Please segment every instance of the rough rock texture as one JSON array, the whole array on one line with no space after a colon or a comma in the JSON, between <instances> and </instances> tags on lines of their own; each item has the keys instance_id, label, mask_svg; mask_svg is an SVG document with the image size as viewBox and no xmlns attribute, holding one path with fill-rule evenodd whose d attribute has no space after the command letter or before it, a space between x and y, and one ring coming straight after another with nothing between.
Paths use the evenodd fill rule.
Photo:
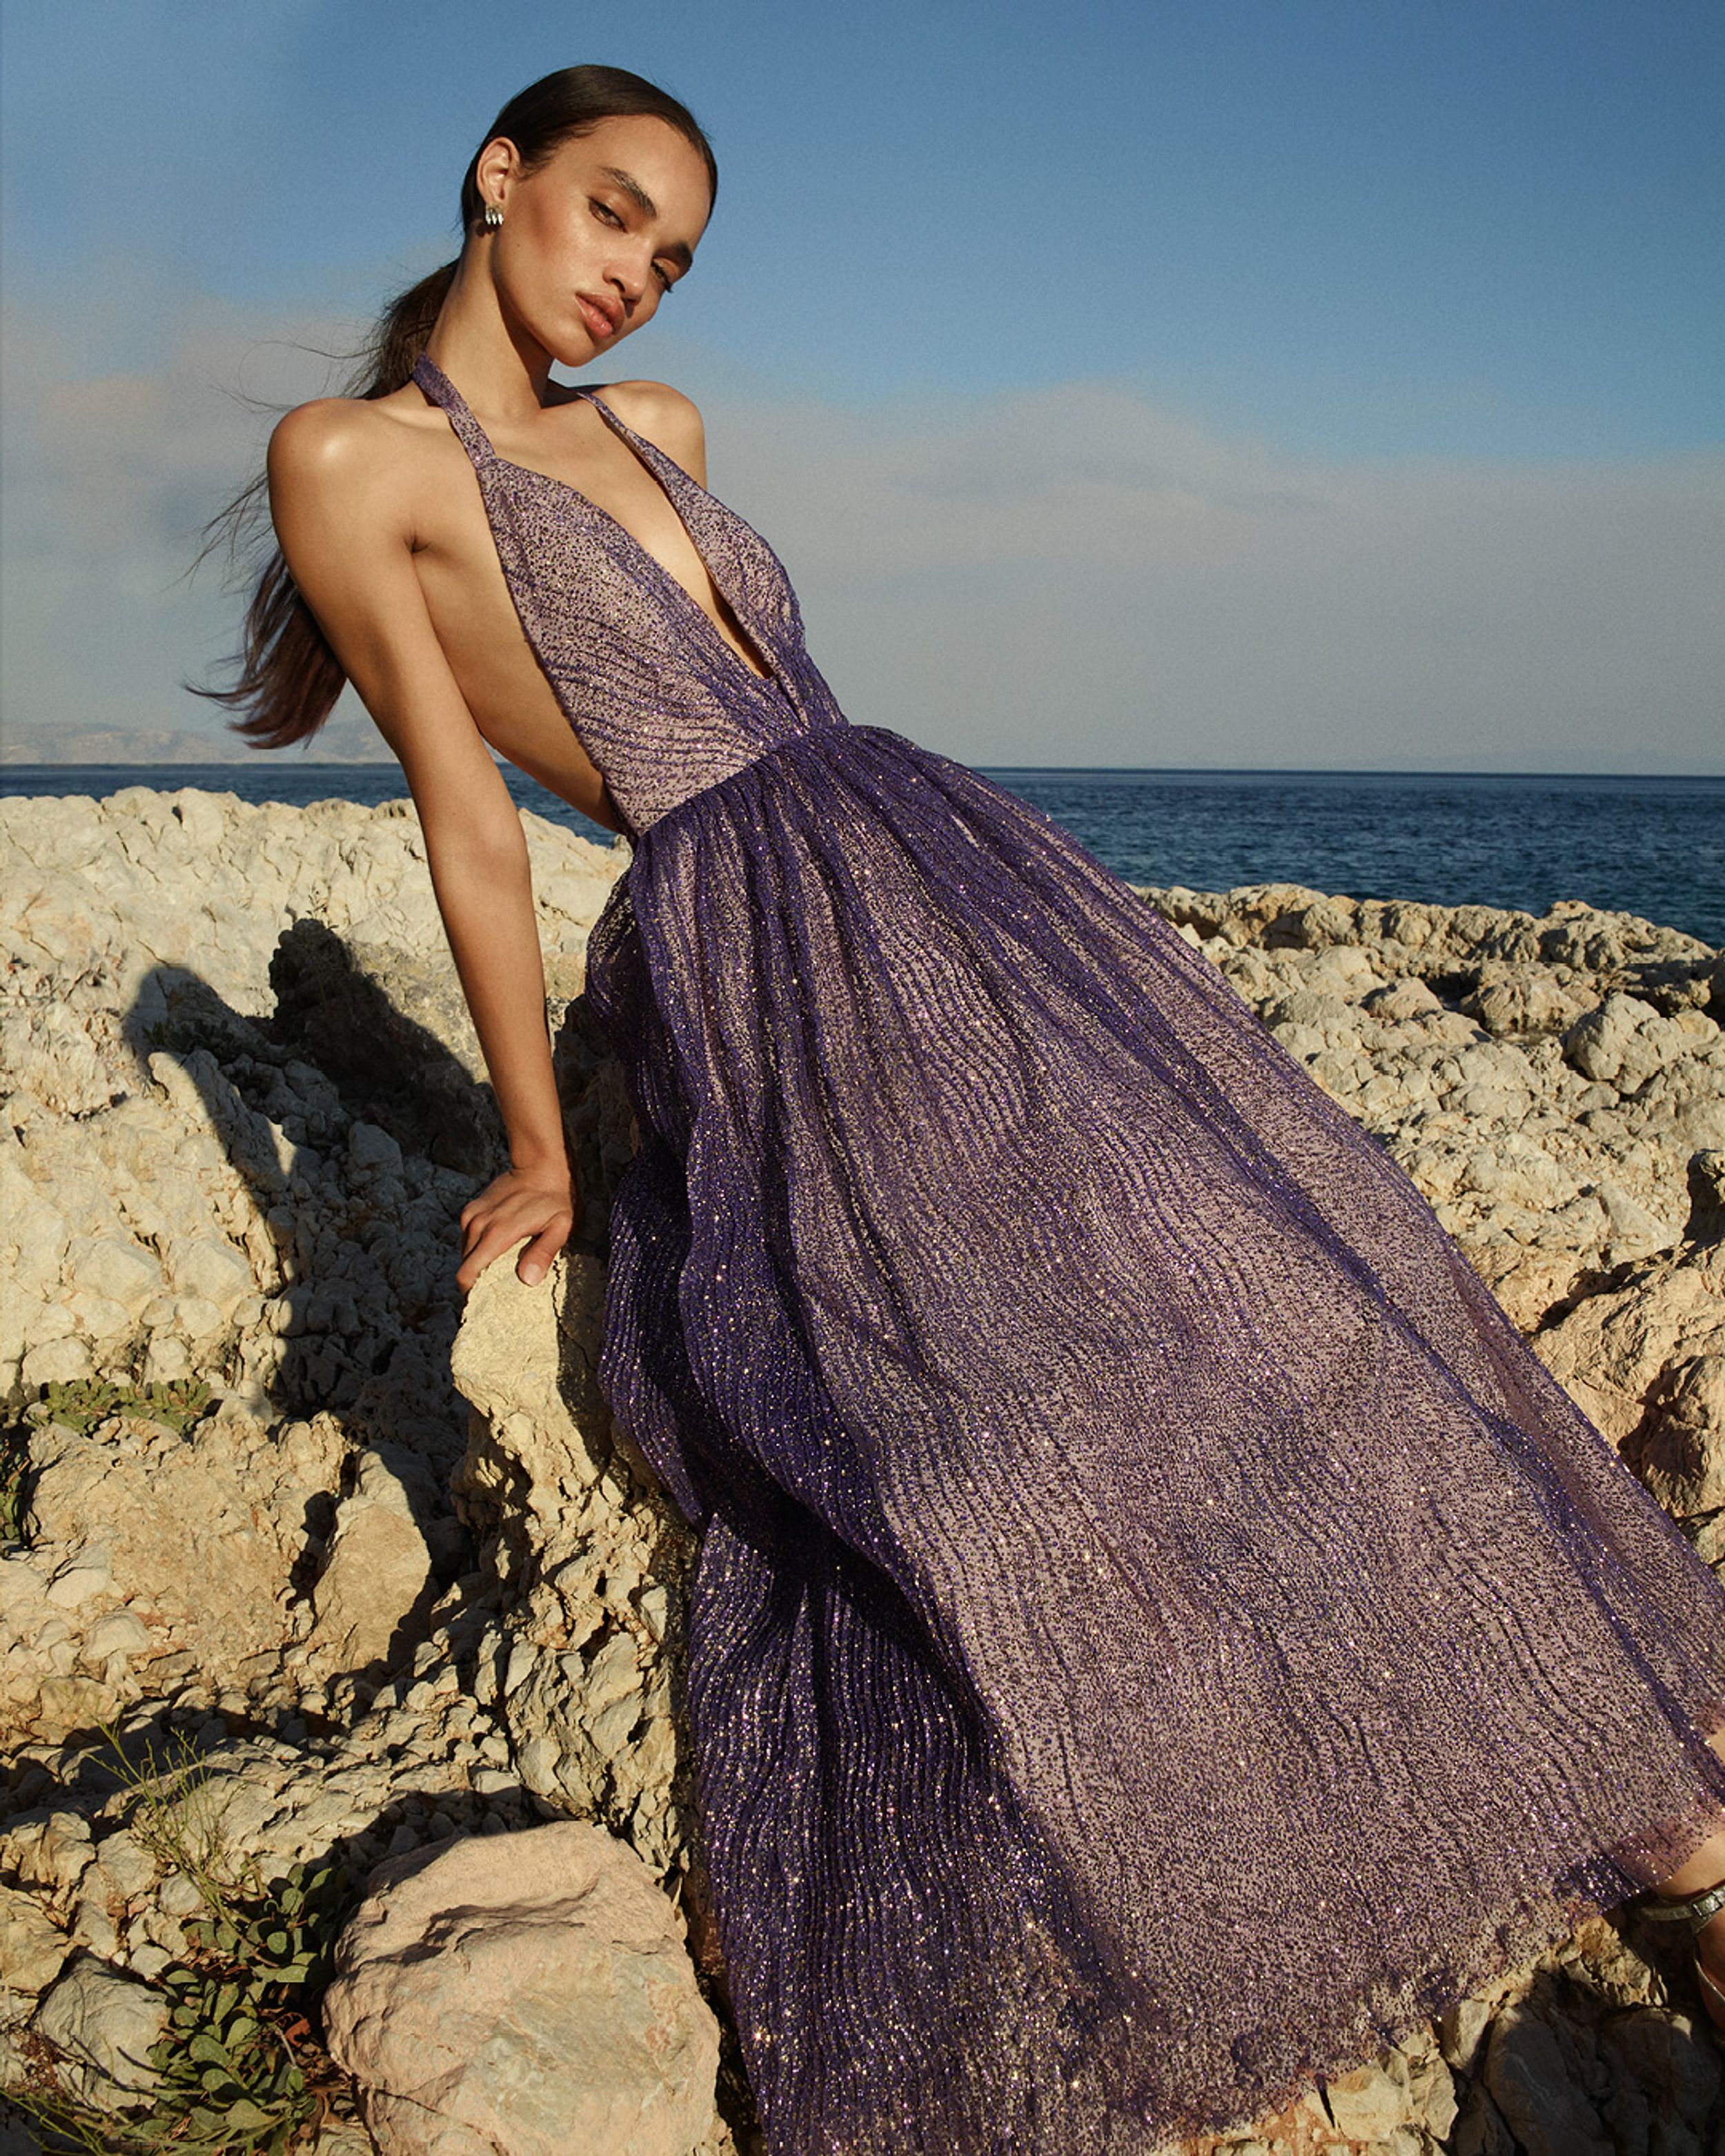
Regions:
<instances>
[{"instance_id":1,"label":"rough rock texture","mask_svg":"<svg viewBox=\"0 0 1725 2156\"><path fill-rule=\"evenodd\" d=\"M126 1822L136 1808L99 1730L116 1724L129 1763L171 1792L181 1743L207 1762L207 1785L169 1798L169 1816L218 1820L234 1862L272 1872L333 1853L357 1869L453 1834L497 1835L544 1817L481 1691L502 1647L500 1578L481 1567L449 1486L468 1424L448 1366L459 1306L452 1279L458 1209L496 1161L497 1122L434 906L417 822L407 808L250 808L228 797L133 792L108 801L0 803L0 1388L14 1417L53 1382L207 1379L216 1411L183 1435L140 1413L31 1420L23 1540L0 1547L0 2082L22 2080L74 1957L92 1957L136 1993L182 1951L190 1902ZM626 855L526 818L556 1017L582 980L585 935ZM62 2045L69 2086L94 2087L74 2047Z\"/></svg>"},{"instance_id":2,"label":"rough rock texture","mask_svg":"<svg viewBox=\"0 0 1725 2156\"><path fill-rule=\"evenodd\" d=\"M365 2121L388 2156L686 2156L710 2122L719 2047L716 2025L700 1992L670 1905L640 1862L601 1828L570 1820L507 1836L461 1840L382 1865L337 1947L337 1974L326 1996L325 2025L331 2052L365 2087Z\"/></svg>"},{"instance_id":3,"label":"rough rock texture","mask_svg":"<svg viewBox=\"0 0 1725 2156\"><path fill-rule=\"evenodd\" d=\"M1692 937L1630 917L1561 903L1543 919L1512 911L1349 900L1276 885L1224 894L1152 890L1151 900L1217 963L1281 1040L1332 1095L1387 1142L1518 1318L1537 1315L1590 1275L1673 1244L1687 1216L1686 1162L1695 1151L1725 1146L1725 960Z\"/></svg>"},{"instance_id":4,"label":"rough rock texture","mask_svg":"<svg viewBox=\"0 0 1725 2156\"><path fill-rule=\"evenodd\" d=\"M401 1432L403 1417L448 1418L447 1349L454 1306L444 1255L450 1219L494 1158L499 1132L436 912L418 826L408 804L250 807L229 796L132 789L107 799L0 802L1 1063L10 1106L0 1145L0 1391L136 1368L159 1379L218 1372L255 1398L377 1410ZM586 933L624 855L526 817L549 978L560 1000L580 988Z\"/></svg>"},{"instance_id":5,"label":"rough rock texture","mask_svg":"<svg viewBox=\"0 0 1725 2156\"><path fill-rule=\"evenodd\" d=\"M1542 1357L1669 1512L1695 1524L1707 1553L1716 1563L1724 1553L1718 1538L1725 1496L1725 1240L1717 1198L1725 1172L1725 1152L1709 1151L1692 1160L1692 1209L1679 1245L1599 1279L1591 1291L1569 1305L1558 1305L1532 1337Z\"/></svg>"},{"instance_id":6,"label":"rough rock texture","mask_svg":"<svg viewBox=\"0 0 1725 2156\"><path fill-rule=\"evenodd\" d=\"M527 1786L557 1808L603 1820L661 1877L695 1864L690 1837L692 1768L675 1713L684 1584L698 1546L609 1418L592 1378L598 1347L603 1270L588 1255L562 1256L543 1283L529 1289L501 1266L481 1276L457 1342L454 1375L476 1409L469 1450L454 1478L454 1489L495 1571L514 1588L495 1686L495 1712L515 1740L516 1761ZM691 1921L705 1942L705 1884L696 1867Z\"/></svg>"},{"instance_id":7,"label":"rough rock texture","mask_svg":"<svg viewBox=\"0 0 1725 2156\"><path fill-rule=\"evenodd\" d=\"M151 1659L192 1650L209 1681L242 1685L258 1667L273 1667L295 1639L291 1575L305 1549L306 1515L333 1502L345 1455L341 1434L330 1417L291 1425L274 1440L252 1416L227 1404L185 1436L138 1417L116 1417L87 1435L48 1424L33 1447L34 1535L30 1550L0 1559L0 1607L13 1640L40 1644L51 1629L69 1650L74 1630L82 1644L31 1697L28 1673L9 1676L7 1704L34 1717L38 1736L64 1736L88 1724L135 1676L147 1689Z\"/></svg>"},{"instance_id":8,"label":"rough rock texture","mask_svg":"<svg viewBox=\"0 0 1725 2156\"><path fill-rule=\"evenodd\" d=\"M161 1992L119 1972L91 1953L77 1953L39 2007L34 2023L37 2031L78 2063L71 2079L80 2092L100 2109L118 2112L156 2087L159 2077L147 2055L162 2032L168 2006Z\"/></svg>"},{"instance_id":9,"label":"rough rock texture","mask_svg":"<svg viewBox=\"0 0 1725 2156\"><path fill-rule=\"evenodd\" d=\"M69 2081L117 2105L196 1900L153 1853L98 1727L105 1722L184 1825L216 1818L232 1855L272 1874L301 1859L343 1856L387 1909L397 1887L374 1866L445 1845L484 1852L565 1820L612 1838L612 1862L657 1897L720 2036L691 2156L756 2147L696 1851L680 1698L684 1587L695 1546L594 1389L608 1192L634 1141L627 1102L576 1001L585 934L626 855L530 819L565 1109L587 1204L571 1250L538 1289L494 1267L461 1314L453 1286L457 1212L495 1158L496 1122L437 921L414 819L401 807L250 809L222 796L135 791L107 802L0 803L0 1376L27 1450L24 1535L0 1557L0 2086L21 2082L53 2031ZM1481 908L1379 904L1268 886L1147 894L1217 963L1280 1039L1402 1159L1547 1360L1715 1565L1725 1565L1724 960L1693 940L1629 917L1561 906L1542 920ZM1463 2002L1429 2033L1218 2145L1270 2156L1326 2148L1508 2156L1597 2147L1621 2156L1702 2156L1725 2138L1720 2052L1679 1944L1629 1907L1595 1921L1489 1998ZM208 1379L214 1409L183 1435L144 1413L31 1408L45 1385L83 1378ZM324 2129L324 2156L371 2145L357 2118ZM170 1736L203 1758L202 1788L168 1770ZM496 2057L494 2093L527 2069L531 2048Z\"/></svg>"}]
</instances>

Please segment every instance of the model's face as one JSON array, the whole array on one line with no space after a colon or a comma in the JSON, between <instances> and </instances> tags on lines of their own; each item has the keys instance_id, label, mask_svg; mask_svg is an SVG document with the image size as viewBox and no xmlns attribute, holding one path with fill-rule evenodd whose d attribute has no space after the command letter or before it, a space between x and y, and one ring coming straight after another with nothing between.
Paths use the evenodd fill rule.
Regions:
<instances>
[{"instance_id":1,"label":"model's face","mask_svg":"<svg viewBox=\"0 0 1725 2156\"><path fill-rule=\"evenodd\" d=\"M666 293L688 270L711 208L706 165L696 149L666 122L650 117L616 117L566 141L537 169L524 172L514 146L503 140L486 146L476 173L482 198L501 203L504 223L488 240L493 278L507 307L555 361L581 367L651 319Z\"/></svg>"}]
</instances>

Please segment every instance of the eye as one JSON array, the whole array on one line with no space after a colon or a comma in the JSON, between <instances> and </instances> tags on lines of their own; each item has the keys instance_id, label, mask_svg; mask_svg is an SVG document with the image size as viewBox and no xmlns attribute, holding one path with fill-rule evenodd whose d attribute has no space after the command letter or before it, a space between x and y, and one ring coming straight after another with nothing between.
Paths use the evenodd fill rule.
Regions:
<instances>
[{"instance_id":1,"label":"eye","mask_svg":"<svg viewBox=\"0 0 1725 2156\"><path fill-rule=\"evenodd\" d=\"M662 263L655 262L653 266L660 285L662 295L668 295L674 288L676 280Z\"/></svg>"},{"instance_id":2,"label":"eye","mask_svg":"<svg viewBox=\"0 0 1725 2156\"><path fill-rule=\"evenodd\" d=\"M589 198L589 206L598 217L617 228L623 228L623 220L608 205L598 198Z\"/></svg>"}]
</instances>

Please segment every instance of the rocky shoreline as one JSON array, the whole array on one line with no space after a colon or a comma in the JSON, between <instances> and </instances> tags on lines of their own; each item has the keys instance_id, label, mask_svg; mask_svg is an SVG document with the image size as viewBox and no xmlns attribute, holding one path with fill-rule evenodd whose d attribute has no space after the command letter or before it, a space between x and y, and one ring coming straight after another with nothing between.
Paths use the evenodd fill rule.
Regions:
<instances>
[{"instance_id":1,"label":"rocky shoreline","mask_svg":"<svg viewBox=\"0 0 1725 2156\"><path fill-rule=\"evenodd\" d=\"M131 789L114 797L0 803L6 979L0 1001L0 1362L17 1519L1 1525L0 2088L61 2085L123 2135L174 2101L157 2052L210 1901L186 1854L196 1818L219 1819L221 1861L262 1881L338 1856L367 1899L346 1911L298 2050L317 2148L721 2151L757 2146L690 1828L690 1760L678 1714L681 1588L694 1548L593 1386L608 1196L634 1142L628 1103L579 1002L584 938L629 855L527 816L565 1105L588 1204L567 1257L536 1291L494 1267L463 1312L452 1285L456 1214L500 1155L501 1134L442 937L412 808L246 806L230 794ZM1725 958L1692 937L1575 903L1532 916L1262 888L1145 891L1323 1084L1401 1160L1543 1357L1713 1565L1725 1570ZM1623 1910L1279 2119L1202 2146L1275 2156L1324 2147L1495 2156L1705 2151L1725 2120L1724 2061L1678 1949ZM500 2055L502 2008L531 1964L543 2012ZM38 2145L17 2111L0 2148Z\"/></svg>"}]
</instances>

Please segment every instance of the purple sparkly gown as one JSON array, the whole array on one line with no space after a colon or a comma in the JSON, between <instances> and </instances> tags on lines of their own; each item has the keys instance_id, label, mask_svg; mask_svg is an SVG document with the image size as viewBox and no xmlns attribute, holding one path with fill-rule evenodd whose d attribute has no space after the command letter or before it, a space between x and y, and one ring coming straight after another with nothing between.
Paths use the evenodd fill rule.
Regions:
<instances>
[{"instance_id":1,"label":"purple sparkly gown","mask_svg":"<svg viewBox=\"0 0 1725 2156\"><path fill-rule=\"evenodd\" d=\"M627 823L634 854L590 939L588 995L625 1065L642 1139L614 1201L601 1389L703 1541L691 1595L688 1688L699 1820L743 2051L773 2156L1142 2156L1178 2132L1246 2121L1353 2065L1693 1852L1725 1801L1725 1769L1702 1739L1725 1720L1725 1591L1525 1344L1404 1173L1269 1035L1215 968L1051 819L966 767L886 727L847 723L804 649L795 596L768 545L595 397L596 408L659 480L771 675L759 678L639 543L569 485L498 458L449 378L424 358L414 376L468 449L525 634Z\"/></svg>"}]
</instances>

